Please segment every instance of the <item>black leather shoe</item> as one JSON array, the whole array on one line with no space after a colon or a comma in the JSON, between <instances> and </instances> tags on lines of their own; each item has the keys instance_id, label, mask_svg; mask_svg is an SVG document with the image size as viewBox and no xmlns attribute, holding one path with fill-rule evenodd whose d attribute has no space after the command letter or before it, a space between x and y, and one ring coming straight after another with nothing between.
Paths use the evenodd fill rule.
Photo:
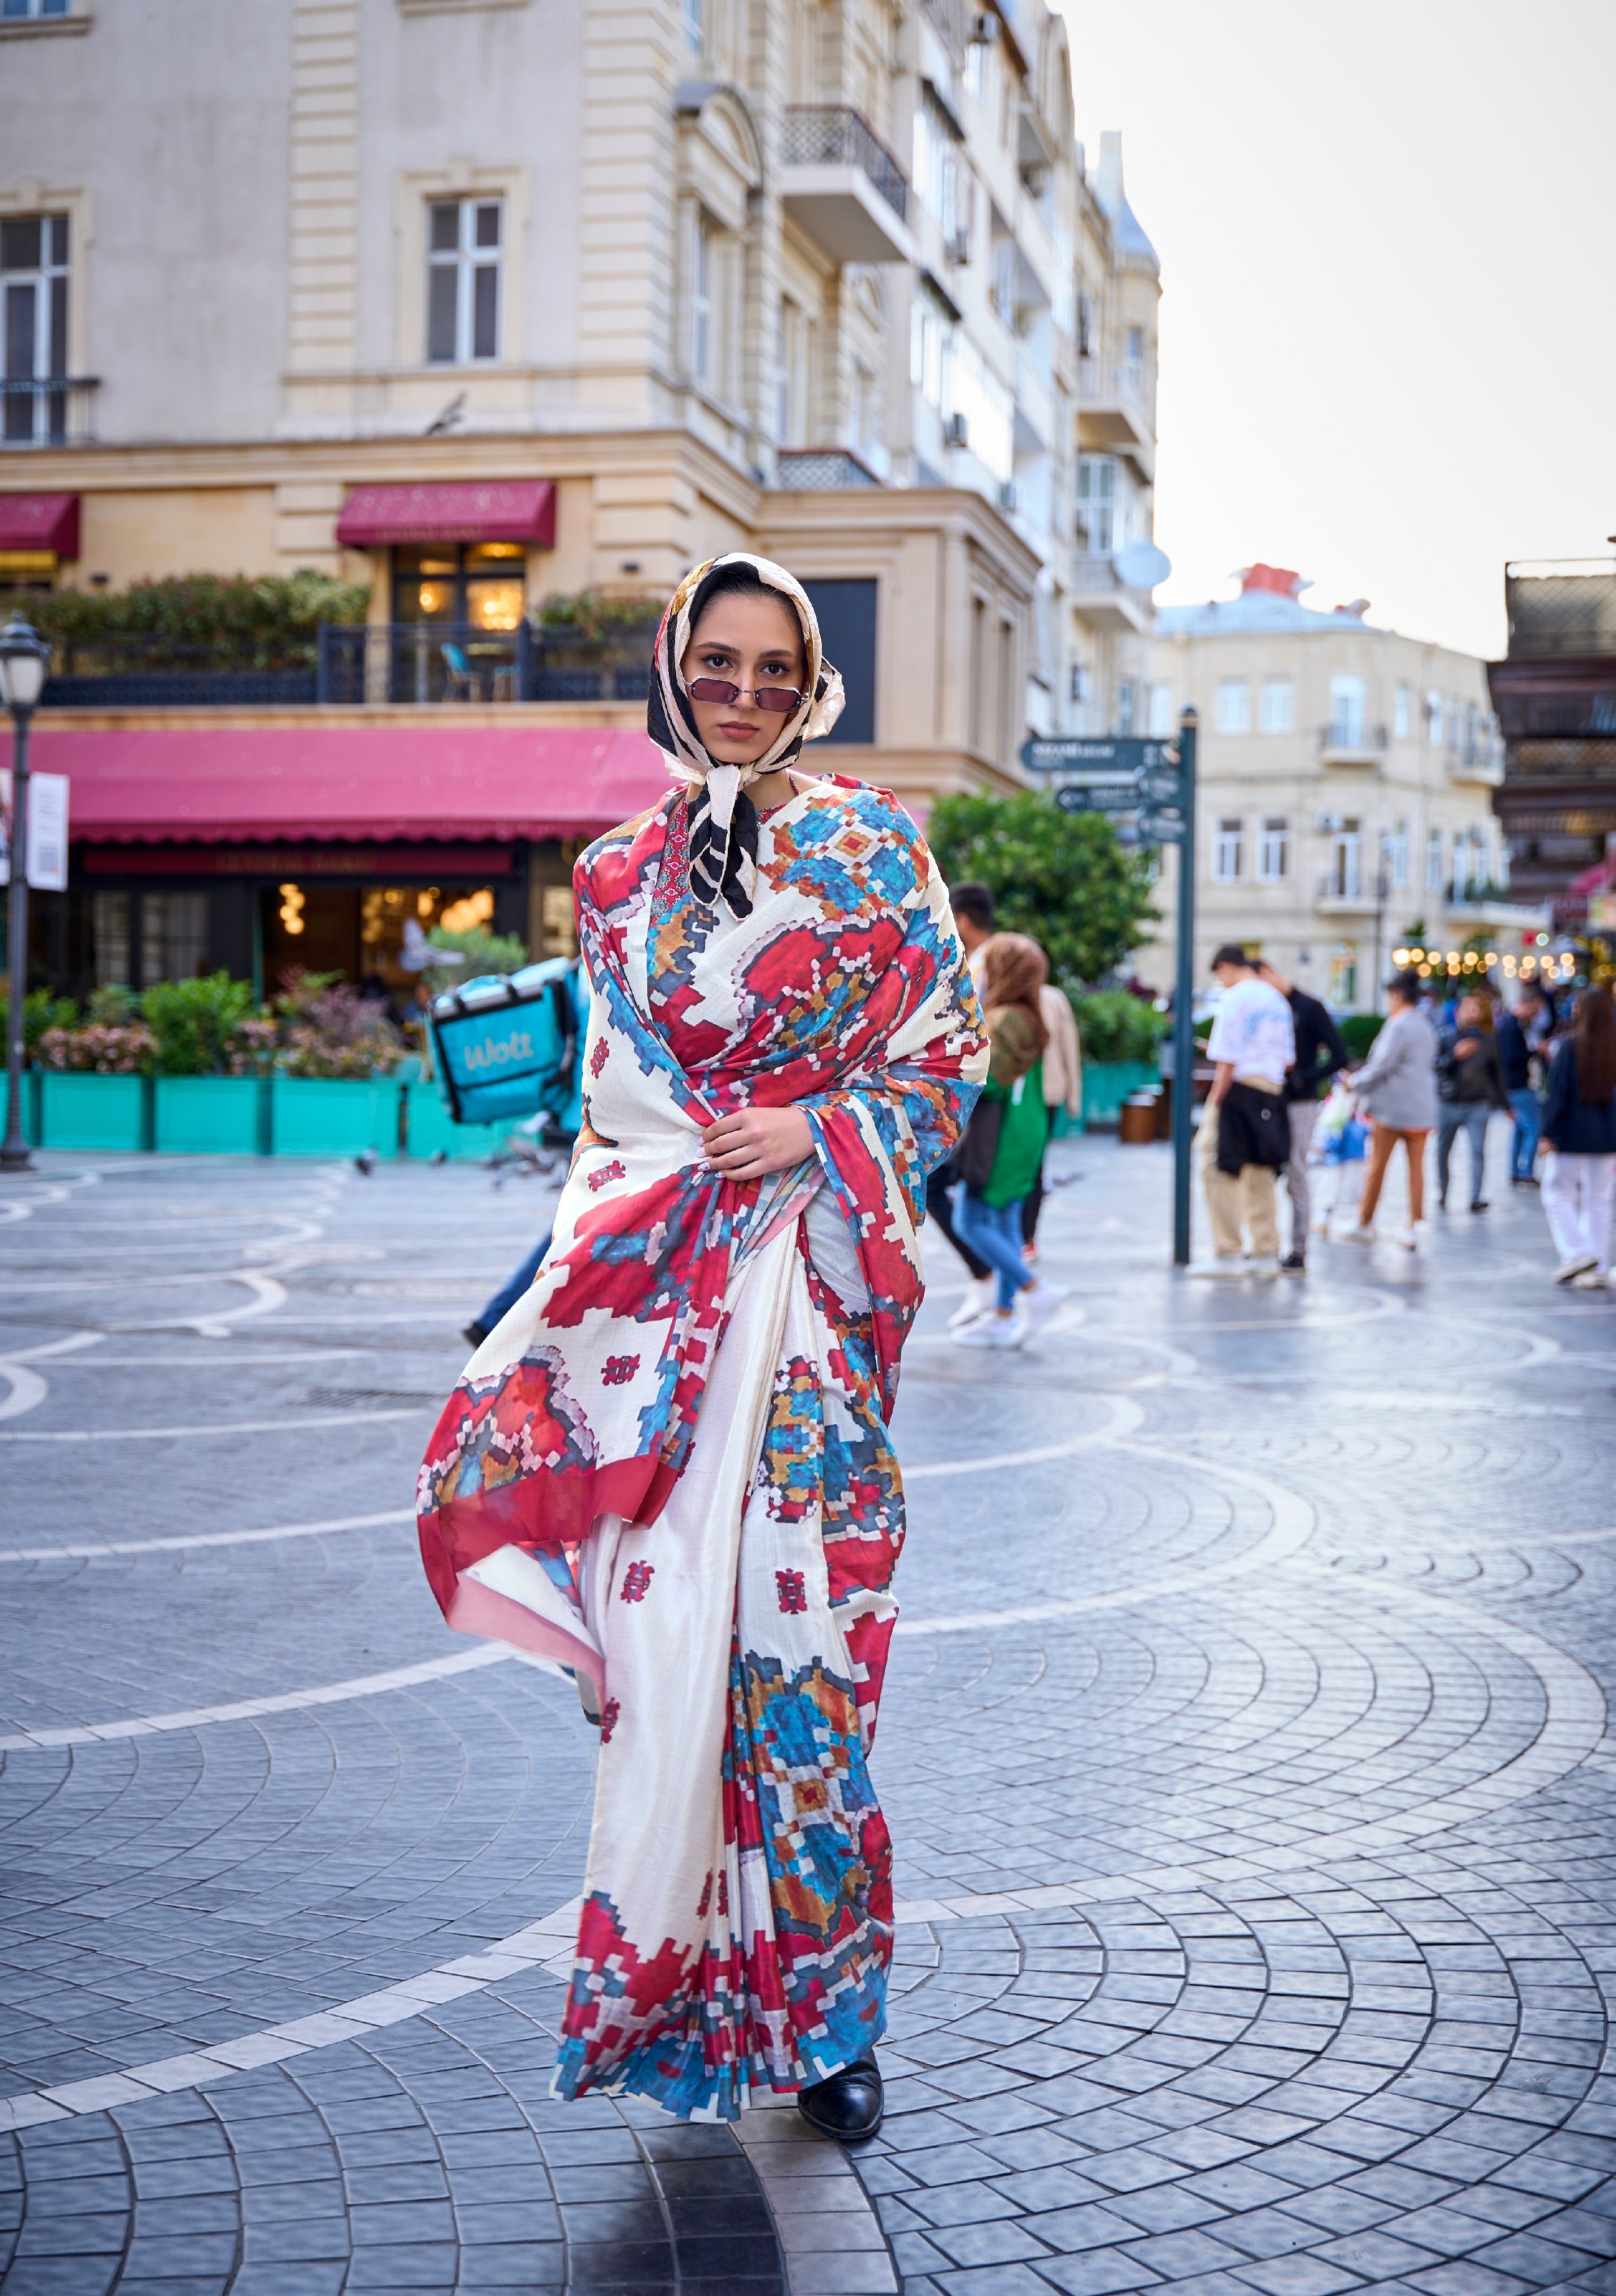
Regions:
<instances>
[{"instance_id":1,"label":"black leather shoe","mask_svg":"<svg viewBox=\"0 0 1616 2296\"><path fill-rule=\"evenodd\" d=\"M474 1320L463 1328L463 1336L474 1350L480 1348L489 1335L488 1330L480 1321Z\"/></svg>"},{"instance_id":2,"label":"black leather shoe","mask_svg":"<svg viewBox=\"0 0 1616 2296\"><path fill-rule=\"evenodd\" d=\"M873 2057L867 2055L824 2081L805 2087L798 2094L798 2110L816 2130L845 2143L857 2142L874 2136L882 2123L884 2103L882 2078Z\"/></svg>"}]
</instances>

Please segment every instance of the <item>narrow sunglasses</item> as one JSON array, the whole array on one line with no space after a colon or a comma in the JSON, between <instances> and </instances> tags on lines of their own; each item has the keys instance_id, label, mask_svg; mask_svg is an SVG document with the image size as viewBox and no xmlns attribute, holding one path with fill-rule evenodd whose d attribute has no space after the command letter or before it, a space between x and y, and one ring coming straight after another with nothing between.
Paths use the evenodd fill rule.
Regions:
<instances>
[{"instance_id":1,"label":"narrow sunglasses","mask_svg":"<svg viewBox=\"0 0 1616 2296\"><path fill-rule=\"evenodd\" d=\"M711 677L701 677L690 682L688 692L692 699L705 703L726 705L734 703L750 692L760 711L782 716L793 714L800 706L805 697L797 690L785 687L742 688L732 683Z\"/></svg>"}]
</instances>

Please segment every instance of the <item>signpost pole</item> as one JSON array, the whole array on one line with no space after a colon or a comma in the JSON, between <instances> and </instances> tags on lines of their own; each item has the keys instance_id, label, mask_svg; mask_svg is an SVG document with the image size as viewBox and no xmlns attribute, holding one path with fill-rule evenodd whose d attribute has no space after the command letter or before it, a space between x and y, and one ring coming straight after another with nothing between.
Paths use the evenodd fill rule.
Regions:
<instances>
[{"instance_id":1,"label":"signpost pole","mask_svg":"<svg viewBox=\"0 0 1616 2296\"><path fill-rule=\"evenodd\" d=\"M1177 922L1177 961L1174 1014L1174 1066L1172 1102L1174 1161L1174 1259L1176 1266L1187 1267L1191 1255L1191 1192L1194 1050L1192 1011L1194 979L1194 896L1196 804L1196 711L1186 706L1180 719L1179 750L1183 840L1177 845L1178 868Z\"/></svg>"}]
</instances>

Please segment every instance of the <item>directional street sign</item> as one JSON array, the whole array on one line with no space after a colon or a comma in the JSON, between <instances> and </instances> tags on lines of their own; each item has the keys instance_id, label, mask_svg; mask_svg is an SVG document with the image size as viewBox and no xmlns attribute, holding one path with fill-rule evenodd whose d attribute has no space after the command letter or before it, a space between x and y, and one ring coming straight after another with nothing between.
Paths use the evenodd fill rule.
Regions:
<instances>
[{"instance_id":1,"label":"directional street sign","mask_svg":"<svg viewBox=\"0 0 1616 2296\"><path fill-rule=\"evenodd\" d=\"M1154 843L1183 843L1186 836L1186 822L1184 815L1177 807L1158 808L1142 808L1138 816L1138 826L1144 841Z\"/></svg>"},{"instance_id":2,"label":"directional street sign","mask_svg":"<svg viewBox=\"0 0 1616 2296\"><path fill-rule=\"evenodd\" d=\"M1176 767L1172 769L1146 769L1139 775L1139 787L1142 799L1147 803L1171 806L1177 804L1183 792L1180 772Z\"/></svg>"},{"instance_id":3,"label":"directional street sign","mask_svg":"<svg viewBox=\"0 0 1616 2296\"><path fill-rule=\"evenodd\" d=\"M1054 791L1055 801L1063 811L1079 812L1132 813L1141 802L1138 784L1134 779L1107 781L1062 783Z\"/></svg>"},{"instance_id":4,"label":"directional street sign","mask_svg":"<svg viewBox=\"0 0 1616 2296\"><path fill-rule=\"evenodd\" d=\"M1019 756L1024 767L1030 772L1057 774L1068 780L1081 778L1085 768L1106 768L1105 778L1118 778L1166 767L1177 772L1179 752L1175 739L1122 736L1098 737L1031 737L1023 744Z\"/></svg>"}]
</instances>

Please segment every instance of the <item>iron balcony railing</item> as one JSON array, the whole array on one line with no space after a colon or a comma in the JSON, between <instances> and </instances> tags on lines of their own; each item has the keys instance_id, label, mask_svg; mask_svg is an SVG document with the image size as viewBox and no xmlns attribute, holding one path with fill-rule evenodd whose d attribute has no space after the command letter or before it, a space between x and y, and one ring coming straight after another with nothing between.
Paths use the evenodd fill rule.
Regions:
<instances>
[{"instance_id":1,"label":"iron balcony railing","mask_svg":"<svg viewBox=\"0 0 1616 2296\"><path fill-rule=\"evenodd\" d=\"M54 638L53 663L40 698L42 707L120 710L143 708L243 707L310 704L316 700L315 635L255 644L250 636L232 633L190 637L177 631L112 630L85 636L70 634Z\"/></svg>"},{"instance_id":2,"label":"iron balcony railing","mask_svg":"<svg viewBox=\"0 0 1616 2296\"><path fill-rule=\"evenodd\" d=\"M1608 560L1513 562L1505 567L1505 598L1508 624L1508 655L1512 659L1616 655L1616 565Z\"/></svg>"},{"instance_id":3,"label":"iron balcony railing","mask_svg":"<svg viewBox=\"0 0 1616 2296\"><path fill-rule=\"evenodd\" d=\"M882 481L853 451L841 448L780 448L776 450L777 480L781 488L804 490L878 488Z\"/></svg>"},{"instance_id":4,"label":"iron balcony railing","mask_svg":"<svg viewBox=\"0 0 1616 2296\"><path fill-rule=\"evenodd\" d=\"M619 626L597 633L523 623L508 632L461 624L422 622L362 627L322 625L319 636L317 700L332 705L478 703L534 701L644 701L649 692L655 621Z\"/></svg>"},{"instance_id":5,"label":"iron balcony railing","mask_svg":"<svg viewBox=\"0 0 1616 2296\"><path fill-rule=\"evenodd\" d=\"M856 110L849 106L797 105L785 107L782 160L785 166L852 165L861 169L901 221L906 221L908 184L898 162Z\"/></svg>"},{"instance_id":6,"label":"iron balcony railing","mask_svg":"<svg viewBox=\"0 0 1616 2296\"><path fill-rule=\"evenodd\" d=\"M43 377L0 379L0 446L21 448L87 443L94 439L94 397L100 386L100 378Z\"/></svg>"},{"instance_id":7,"label":"iron balcony railing","mask_svg":"<svg viewBox=\"0 0 1616 2296\"><path fill-rule=\"evenodd\" d=\"M1317 736L1317 746L1320 751L1385 751L1390 744L1389 729L1383 724L1369 725L1356 719L1339 719L1319 727Z\"/></svg>"}]
</instances>

